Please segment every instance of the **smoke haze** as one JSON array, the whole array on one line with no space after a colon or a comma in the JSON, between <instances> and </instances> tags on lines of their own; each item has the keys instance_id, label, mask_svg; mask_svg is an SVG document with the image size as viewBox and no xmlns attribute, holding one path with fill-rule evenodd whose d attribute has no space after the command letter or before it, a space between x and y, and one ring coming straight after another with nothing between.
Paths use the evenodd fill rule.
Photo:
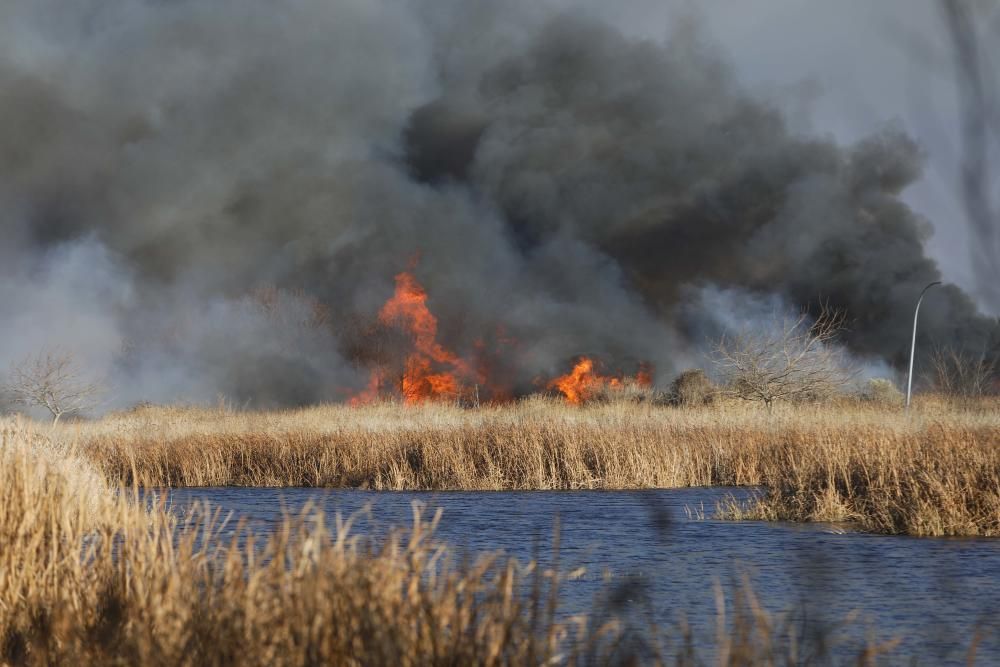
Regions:
<instances>
[{"instance_id":1,"label":"smoke haze","mask_svg":"<svg viewBox=\"0 0 1000 667\"><path fill-rule=\"evenodd\" d=\"M744 302L815 308L821 300L846 310L853 324L846 341L859 356L899 365L906 351L915 295L941 273L923 249L931 226L900 198L922 170L922 148L892 123L851 146L797 132L769 99L742 86L729 63L694 26L680 19L663 41L638 40L593 15L527 2L427 2L347 0L109 0L70 3L16 0L0 7L0 311L0 369L45 345L72 348L95 375L109 378L116 405L142 400L208 402L220 394L255 408L347 399L366 384L375 315L393 289L393 275L409 266L427 290L441 339L461 356L489 353L510 391L525 392L584 353L631 373L642 360L654 363L660 384L701 358L707 332L732 319L720 292ZM999 327L958 287L947 285L921 312L924 339L982 350L997 348Z\"/></svg>"}]
</instances>

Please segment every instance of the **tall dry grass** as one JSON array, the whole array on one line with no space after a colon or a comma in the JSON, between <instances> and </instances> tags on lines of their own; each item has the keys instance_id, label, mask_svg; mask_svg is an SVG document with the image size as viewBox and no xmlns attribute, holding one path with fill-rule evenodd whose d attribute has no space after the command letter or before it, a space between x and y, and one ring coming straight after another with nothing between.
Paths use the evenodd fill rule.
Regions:
<instances>
[{"instance_id":1,"label":"tall dry grass","mask_svg":"<svg viewBox=\"0 0 1000 667\"><path fill-rule=\"evenodd\" d=\"M462 567L433 536L433 524L416 517L411 531L393 534L375 550L351 537L347 524L330 529L320 513L287 523L257 551L252 544L219 543L217 517L198 514L186 525L160 508L149 509L111 492L86 464L68 464L54 445L23 427L9 424L4 428L0 459L0 664L154 665L463 664L540 664L613 650L613 625L589 629L584 618L556 621L556 577L489 556ZM522 595L526 581L535 583L535 597Z\"/></svg>"},{"instance_id":2,"label":"tall dry grass","mask_svg":"<svg viewBox=\"0 0 1000 667\"><path fill-rule=\"evenodd\" d=\"M718 484L758 484L762 479L760 453L772 424L755 410L722 414L710 412L671 411L639 405L619 404L578 409L558 401L535 399L512 406L470 410L442 405L408 407L390 403L364 408L325 406L285 412L245 413L151 408L76 426L69 434L113 483L126 486L136 483L144 487L232 485L247 486L322 486L385 489L496 489L647 488Z\"/></svg>"},{"instance_id":3,"label":"tall dry grass","mask_svg":"<svg viewBox=\"0 0 1000 667\"><path fill-rule=\"evenodd\" d=\"M752 507L729 507L729 516L802 520L854 520L870 531L924 535L995 535L1000 533L1000 403L995 399L960 406L935 397L924 398L912 412L863 402L820 405L778 406L771 412L740 403L678 408L622 402L578 408L540 397L509 406L466 409L442 405L406 407L390 403L366 407L324 406L281 412L232 412L221 410L145 408L57 428L113 485L150 487L235 485L246 486L321 486L384 489L522 489L658 488L717 485L766 486L767 495Z\"/></svg>"},{"instance_id":4,"label":"tall dry grass","mask_svg":"<svg viewBox=\"0 0 1000 667\"><path fill-rule=\"evenodd\" d=\"M837 432L822 433L808 442L791 438L777 440L769 457L779 464L768 468L763 495L748 503L725 502L721 516L738 519L853 522L869 532L931 536L1000 536L1000 410L993 408L989 412L957 413L931 419L915 418L890 425L856 424Z\"/></svg>"},{"instance_id":5,"label":"tall dry grass","mask_svg":"<svg viewBox=\"0 0 1000 667\"><path fill-rule=\"evenodd\" d=\"M615 614L568 617L559 613L559 574L488 555L472 563L458 563L433 536L434 524L417 515L409 532L391 534L378 548L352 537L348 524L330 529L319 512L288 522L257 549L251 535L245 543L219 541L219 520L203 509L186 524L158 507L147 508L123 494L114 494L91 468L53 440L19 423L3 423L0 454L0 665L360 665L709 664L790 664L829 646L763 610L749 590L738 591L729 618L722 603L715 642L707 658L682 625L672 638L649 622L637 633ZM860 664L872 664L890 645L864 642L849 653Z\"/></svg>"}]
</instances>

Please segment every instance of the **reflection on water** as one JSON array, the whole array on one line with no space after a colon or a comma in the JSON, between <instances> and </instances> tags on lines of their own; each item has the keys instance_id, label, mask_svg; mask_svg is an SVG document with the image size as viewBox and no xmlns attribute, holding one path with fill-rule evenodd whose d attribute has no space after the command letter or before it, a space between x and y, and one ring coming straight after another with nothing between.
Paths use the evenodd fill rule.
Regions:
<instances>
[{"instance_id":1,"label":"reflection on water","mask_svg":"<svg viewBox=\"0 0 1000 667\"><path fill-rule=\"evenodd\" d=\"M296 515L309 500L329 514L351 515L370 505L371 513L358 519L354 531L378 536L391 526L406 527L411 523L413 500L444 511L437 535L467 553L501 550L524 561L538 555L543 562L549 560L556 516L560 526L560 566L564 569L586 566L587 575L563 586L563 605L569 612L589 611L606 575L616 580L635 579L654 604L658 623L671 624L682 611L699 636L707 638L715 621L714 581L727 585L748 574L759 597L770 611L804 608L812 621L837 622L856 609L883 635L899 636L903 641L902 655L917 657L922 664L961 663L978 624L991 623L1000 609L1000 539L932 539L869 535L821 525L712 521L715 503L731 490L697 489L642 491L528 492L381 492L323 489L198 488L170 490L170 503L180 511L199 499L245 520L256 533L266 532L281 522L284 511ZM979 647L977 664L1000 664L1000 640L994 630ZM708 520L689 519L686 508L703 509Z\"/></svg>"}]
</instances>

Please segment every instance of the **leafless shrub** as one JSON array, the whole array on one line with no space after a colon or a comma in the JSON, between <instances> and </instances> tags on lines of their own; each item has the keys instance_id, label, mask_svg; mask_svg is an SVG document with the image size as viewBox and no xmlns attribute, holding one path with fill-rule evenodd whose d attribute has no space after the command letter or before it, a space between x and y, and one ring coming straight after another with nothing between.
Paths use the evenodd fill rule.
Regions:
<instances>
[{"instance_id":1,"label":"leafless shrub","mask_svg":"<svg viewBox=\"0 0 1000 667\"><path fill-rule=\"evenodd\" d=\"M860 395L862 400L871 403L882 406L902 406L904 399L904 395L895 385L892 381L886 378L871 378L865 385Z\"/></svg>"},{"instance_id":2,"label":"leafless shrub","mask_svg":"<svg viewBox=\"0 0 1000 667\"><path fill-rule=\"evenodd\" d=\"M670 396L672 404L683 406L694 406L711 404L717 396L718 389L702 369L688 369L679 374L672 382Z\"/></svg>"},{"instance_id":3,"label":"leafless shrub","mask_svg":"<svg viewBox=\"0 0 1000 667\"><path fill-rule=\"evenodd\" d=\"M934 348L931 357L931 372L933 384L936 390L946 395L964 398L980 397L991 393L998 368L997 359L984 353L976 355L948 346Z\"/></svg>"},{"instance_id":4,"label":"leafless shrub","mask_svg":"<svg viewBox=\"0 0 1000 667\"><path fill-rule=\"evenodd\" d=\"M840 393L856 374L836 340L845 323L845 316L843 312L824 307L816 319L811 321L805 312L796 318L775 318L760 326L746 328L732 335L723 336L715 347L713 361L726 385L726 392L740 399L761 402L770 409L775 401L815 401L828 399Z\"/></svg>"},{"instance_id":5,"label":"leafless shrub","mask_svg":"<svg viewBox=\"0 0 1000 667\"><path fill-rule=\"evenodd\" d=\"M52 416L54 425L64 415L79 414L96 406L103 391L101 384L88 379L71 352L55 349L47 349L11 366L5 392L13 404L46 409Z\"/></svg>"}]
</instances>

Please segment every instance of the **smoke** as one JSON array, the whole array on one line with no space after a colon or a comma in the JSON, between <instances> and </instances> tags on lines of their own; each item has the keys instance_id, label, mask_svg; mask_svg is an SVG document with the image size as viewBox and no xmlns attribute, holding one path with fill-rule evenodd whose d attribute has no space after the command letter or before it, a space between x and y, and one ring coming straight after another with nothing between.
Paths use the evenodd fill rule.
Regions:
<instances>
[{"instance_id":1,"label":"smoke","mask_svg":"<svg viewBox=\"0 0 1000 667\"><path fill-rule=\"evenodd\" d=\"M981 297L996 310L1000 310L1000 212L995 169L1000 156L1000 110L997 106L997 97L1000 93L1000 81L997 70L1000 64L996 49L1000 44L1000 31L996 31L997 9L988 3L978 5L958 0L939 0L940 8L947 26L954 53L955 77L961 117L962 148L961 183L962 198L970 230L972 271L978 280L977 289ZM994 25L992 31L980 27Z\"/></svg>"},{"instance_id":2,"label":"smoke","mask_svg":"<svg viewBox=\"0 0 1000 667\"><path fill-rule=\"evenodd\" d=\"M448 348L470 357L486 349L513 392L527 391L583 353L628 372L650 360L661 383L698 357L703 323L720 321L719 302L692 299L691 286L707 284L804 308L827 302L846 309L853 323L848 342L858 354L900 363L916 294L940 274L923 249L929 226L898 197L921 173L920 147L892 125L854 147L792 132L775 106L741 86L723 57L683 24L663 43L632 40L602 21L532 3L425 3L349 0L115 0L71 3L18 0L0 7L0 279L0 361L13 361L42 343L72 348L113 385L117 405L144 400L206 402L219 396L258 407L344 399L365 385L374 315L392 291L392 276L412 262ZM951 286L928 297L921 315L926 338L981 350L997 343L997 322L981 317L968 296Z\"/></svg>"},{"instance_id":3,"label":"smoke","mask_svg":"<svg viewBox=\"0 0 1000 667\"><path fill-rule=\"evenodd\" d=\"M718 356L718 343L722 338L744 333L759 340L780 340L780 333L800 322L799 332L804 332L816 322L778 294L753 292L738 287L722 288L712 285L700 285L687 288L684 303L677 308L678 326L689 340L702 341L697 356L689 360L689 365L705 368L712 372L713 358ZM905 380L905 375L891 366L881 357L858 354L841 355L844 350L837 349L846 374L853 377L849 384L860 390L868 380L875 378L888 379L898 383Z\"/></svg>"}]
</instances>

